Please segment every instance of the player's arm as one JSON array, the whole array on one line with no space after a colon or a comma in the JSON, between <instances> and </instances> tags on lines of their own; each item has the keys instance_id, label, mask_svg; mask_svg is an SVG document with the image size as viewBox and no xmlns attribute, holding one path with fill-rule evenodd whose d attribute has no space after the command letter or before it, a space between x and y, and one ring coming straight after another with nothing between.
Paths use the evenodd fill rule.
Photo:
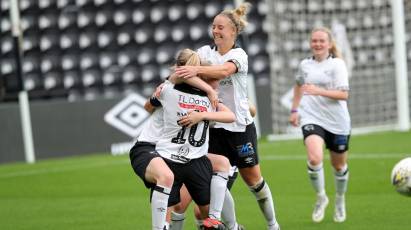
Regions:
<instances>
[{"instance_id":1,"label":"player's arm","mask_svg":"<svg viewBox=\"0 0 411 230\"><path fill-rule=\"evenodd\" d=\"M348 91L346 90L330 90L319 87L313 84L305 84L301 86L302 90L305 94L312 95L318 95L330 98L336 100L347 100L349 95Z\"/></svg>"},{"instance_id":2,"label":"player's arm","mask_svg":"<svg viewBox=\"0 0 411 230\"><path fill-rule=\"evenodd\" d=\"M188 79L199 75L211 78L220 80L230 76L238 71L237 65L232 61L228 61L223 64L219 65L203 66L181 66L177 67L175 72L179 77Z\"/></svg>"},{"instance_id":3,"label":"player's arm","mask_svg":"<svg viewBox=\"0 0 411 230\"><path fill-rule=\"evenodd\" d=\"M183 83L183 82L201 90L207 93L207 95L212 104L213 108L216 108L219 101L218 100L218 94L213 88L210 84L207 83L199 77L198 76L192 77L187 79L178 77L178 75L174 73L169 77L169 81L170 81L175 84Z\"/></svg>"},{"instance_id":4,"label":"player's arm","mask_svg":"<svg viewBox=\"0 0 411 230\"><path fill-rule=\"evenodd\" d=\"M196 124L201 121L206 120L219 122L226 123L230 123L235 121L235 116L233 112L227 107L220 103L219 102L217 109L219 111L213 112L205 112L189 111L187 115L182 117L179 121L179 125L191 127L192 125Z\"/></svg>"},{"instance_id":5,"label":"player's arm","mask_svg":"<svg viewBox=\"0 0 411 230\"><path fill-rule=\"evenodd\" d=\"M297 85L294 86L294 94L292 102L292 105L289 118L289 122L294 126L298 126L299 125L299 121L298 108L303 94L302 87L302 86L297 84Z\"/></svg>"},{"instance_id":6,"label":"player's arm","mask_svg":"<svg viewBox=\"0 0 411 230\"><path fill-rule=\"evenodd\" d=\"M249 110L252 117L255 117L256 115L256 111L257 113L256 108L254 105L254 104L249 101L248 103L249 105Z\"/></svg>"}]
</instances>

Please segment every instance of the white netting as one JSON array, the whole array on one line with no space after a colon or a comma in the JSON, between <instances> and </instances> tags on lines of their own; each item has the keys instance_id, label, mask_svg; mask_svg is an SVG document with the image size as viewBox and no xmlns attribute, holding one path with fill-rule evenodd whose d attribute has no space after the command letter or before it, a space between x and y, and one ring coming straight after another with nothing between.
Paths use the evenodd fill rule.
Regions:
<instances>
[{"instance_id":1,"label":"white netting","mask_svg":"<svg viewBox=\"0 0 411 230\"><path fill-rule=\"evenodd\" d=\"M323 25L332 29L349 68L350 72L350 92L349 107L353 128L394 127L397 121L397 110L395 80L395 67L393 51L393 39L392 16L390 0L303 0L266 0L271 10L266 19L271 25L269 37L272 48L269 52L271 60L272 117L274 134L288 134L298 130L290 128L287 121L291 105L292 89L295 82L294 77L300 60L310 56L308 37L312 27ZM411 5L410 0L406 0L404 10L405 11L407 40L410 45L411 24L410 20L411 12ZM408 60L411 60L411 51L408 45Z\"/></svg>"}]
</instances>

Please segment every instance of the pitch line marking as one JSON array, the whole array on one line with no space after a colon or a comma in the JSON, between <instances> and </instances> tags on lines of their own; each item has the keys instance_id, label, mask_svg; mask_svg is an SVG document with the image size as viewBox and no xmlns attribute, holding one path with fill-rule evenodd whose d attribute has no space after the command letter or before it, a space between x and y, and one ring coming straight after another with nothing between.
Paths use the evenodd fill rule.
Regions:
<instances>
[{"instance_id":1,"label":"pitch line marking","mask_svg":"<svg viewBox=\"0 0 411 230\"><path fill-rule=\"evenodd\" d=\"M62 172L75 171L81 169L95 168L108 166L113 165L128 164L129 160L123 159L119 160L111 159L105 162L96 162L90 163L85 161L84 164L74 164L56 168L47 168L28 170L5 173L0 175L0 179L4 179L20 177L36 175L51 173L58 173ZM358 159L358 160L375 159L398 159L406 157L411 157L410 153L361 153L357 153L355 154L349 154L349 160ZM286 160L306 160L306 155L268 155L260 156L261 160L269 161ZM329 154L325 154L324 158L329 160Z\"/></svg>"}]
</instances>

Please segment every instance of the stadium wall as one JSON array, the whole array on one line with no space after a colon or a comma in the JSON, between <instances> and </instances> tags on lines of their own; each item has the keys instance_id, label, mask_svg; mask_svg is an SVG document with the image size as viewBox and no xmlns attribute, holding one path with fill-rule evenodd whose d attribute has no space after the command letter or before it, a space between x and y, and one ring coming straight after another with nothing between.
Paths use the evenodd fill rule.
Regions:
<instances>
[{"instance_id":1,"label":"stadium wall","mask_svg":"<svg viewBox=\"0 0 411 230\"><path fill-rule=\"evenodd\" d=\"M111 144L119 142L130 142L132 138L115 129L104 121L104 115L114 106L119 102L121 98L117 99L103 99L91 101L78 101L74 102L60 101L52 102L48 101L44 102L32 102L30 105L35 153L36 159L44 159L54 157L59 157L104 152L110 152ZM2 122L2 127L0 130L0 163L24 161L24 148L23 144L18 103L8 103L0 105L0 119Z\"/></svg>"}]
</instances>

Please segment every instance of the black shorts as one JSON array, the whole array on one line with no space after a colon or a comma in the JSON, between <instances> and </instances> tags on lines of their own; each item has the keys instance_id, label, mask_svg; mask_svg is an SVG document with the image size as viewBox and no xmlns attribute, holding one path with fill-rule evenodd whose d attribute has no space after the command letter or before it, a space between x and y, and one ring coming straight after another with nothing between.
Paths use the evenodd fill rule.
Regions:
<instances>
[{"instance_id":1,"label":"black shorts","mask_svg":"<svg viewBox=\"0 0 411 230\"><path fill-rule=\"evenodd\" d=\"M147 188L153 188L156 184L146 181L145 178L146 169L151 160L156 157L162 157L155 151L155 147L156 146L151 143L145 142L136 142L134 146L131 149L129 154L131 165L135 173L142 179L144 183Z\"/></svg>"},{"instance_id":2,"label":"black shorts","mask_svg":"<svg viewBox=\"0 0 411 230\"><path fill-rule=\"evenodd\" d=\"M336 153L343 153L347 151L349 147L349 143L350 135L340 135L334 134L326 130L320 126L313 124L307 124L302 127L303 137L304 135L304 140L309 136L314 134L319 136L322 137L326 145L326 148Z\"/></svg>"},{"instance_id":3,"label":"black shorts","mask_svg":"<svg viewBox=\"0 0 411 230\"><path fill-rule=\"evenodd\" d=\"M229 159L231 165L240 168L245 168L254 166L259 163L259 159L257 151L257 137L256 130L254 122L246 127L245 132L234 132L228 131L222 128L210 128L209 143L209 148L208 152L225 156Z\"/></svg>"},{"instance_id":4,"label":"black shorts","mask_svg":"<svg viewBox=\"0 0 411 230\"><path fill-rule=\"evenodd\" d=\"M168 205L169 207L178 204L180 201L180 189L183 183L184 183L193 200L196 204L201 206L209 204L210 200L210 186L212 174L212 166L210 160L205 156L195 159L194 159L185 164L173 162L167 159L164 159L171 170L174 174L174 181L172 189L169 198Z\"/></svg>"}]
</instances>

